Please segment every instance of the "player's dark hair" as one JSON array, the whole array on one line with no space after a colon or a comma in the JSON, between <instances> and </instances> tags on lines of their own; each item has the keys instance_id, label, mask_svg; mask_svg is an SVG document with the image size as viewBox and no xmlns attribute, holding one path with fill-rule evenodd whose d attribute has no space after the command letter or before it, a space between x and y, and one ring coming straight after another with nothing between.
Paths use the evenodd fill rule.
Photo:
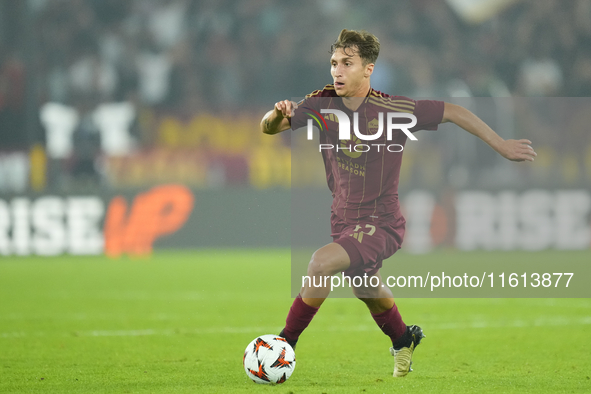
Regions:
<instances>
[{"instance_id":1,"label":"player's dark hair","mask_svg":"<svg viewBox=\"0 0 591 394\"><path fill-rule=\"evenodd\" d=\"M330 53L333 54L337 48L342 48L346 54L348 49L357 50L361 59L363 60L364 64L375 63L379 55L380 45L378 38L374 35L364 30L359 31L343 29L335 42L331 47Z\"/></svg>"}]
</instances>

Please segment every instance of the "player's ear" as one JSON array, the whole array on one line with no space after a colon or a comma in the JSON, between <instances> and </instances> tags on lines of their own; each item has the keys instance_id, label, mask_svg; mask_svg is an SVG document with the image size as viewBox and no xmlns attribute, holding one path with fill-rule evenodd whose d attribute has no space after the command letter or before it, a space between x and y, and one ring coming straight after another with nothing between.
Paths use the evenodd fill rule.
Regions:
<instances>
[{"instance_id":1,"label":"player's ear","mask_svg":"<svg viewBox=\"0 0 591 394\"><path fill-rule=\"evenodd\" d=\"M366 66L365 73L365 78L370 77L373 72L374 68L374 63L370 63Z\"/></svg>"}]
</instances>

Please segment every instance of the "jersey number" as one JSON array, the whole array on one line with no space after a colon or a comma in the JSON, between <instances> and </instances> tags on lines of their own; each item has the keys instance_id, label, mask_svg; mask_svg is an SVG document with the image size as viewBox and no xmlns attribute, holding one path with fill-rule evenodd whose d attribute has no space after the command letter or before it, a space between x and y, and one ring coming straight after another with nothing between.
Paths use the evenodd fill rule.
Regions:
<instances>
[{"instance_id":1,"label":"jersey number","mask_svg":"<svg viewBox=\"0 0 591 394\"><path fill-rule=\"evenodd\" d=\"M370 230L368 232L364 232L360 230L362 229L361 225L356 225L356 226L353 232L353 233L349 235L357 239L361 244L364 234L371 236L375 233L376 227L372 225L366 223L365 228Z\"/></svg>"}]
</instances>

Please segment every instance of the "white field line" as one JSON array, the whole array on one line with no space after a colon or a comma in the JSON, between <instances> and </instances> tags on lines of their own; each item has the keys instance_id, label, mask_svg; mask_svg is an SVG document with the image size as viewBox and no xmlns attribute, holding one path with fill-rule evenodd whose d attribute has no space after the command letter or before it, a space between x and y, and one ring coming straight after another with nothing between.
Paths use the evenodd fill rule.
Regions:
<instances>
[{"instance_id":1,"label":"white field line","mask_svg":"<svg viewBox=\"0 0 591 394\"><path fill-rule=\"evenodd\" d=\"M261 335L261 333L275 333L280 331L282 327L277 326L273 327L225 327L198 329L150 329L128 330L97 330L65 333L61 335L67 337L75 336L86 337L128 337L151 336L195 335L218 334L248 334ZM422 328L428 331L461 329L514 328L546 327L568 325L591 325L591 316L575 319L562 316L546 316L530 320L494 321L481 320L464 322L421 324ZM373 324L356 325L352 326L340 324L321 330L327 332L365 332L378 329ZM34 337L55 335L55 333L39 332L8 332L0 333L0 338L13 338Z\"/></svg>"}]
</instances>

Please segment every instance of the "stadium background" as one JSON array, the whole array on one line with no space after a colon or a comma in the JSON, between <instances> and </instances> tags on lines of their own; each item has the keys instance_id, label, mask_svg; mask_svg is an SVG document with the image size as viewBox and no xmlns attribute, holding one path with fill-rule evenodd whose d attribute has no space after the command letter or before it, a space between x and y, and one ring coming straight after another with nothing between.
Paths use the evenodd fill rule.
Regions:
<instances>
[{"instance_id":1,"label":"stadium background","mask_svg":"<svg viewBox=\"0 0 591 394\"><path fill-rule=\"evenodd\" d=\"M123 196L131 207L134 196L162 184L185 185L193 196L186 224L181 220L163 233L177 232L173 237L152 236L160 247L257 246L289 246L289 202L292 173L295 187L324 189L322 176L315 176L303 165L313 159L290 156L290 136L271 138L256 130L260 117L278 99L301 96L331 81L326 64L327 50L341 27L367 28L381 37L382 50L372 84L376 89L412 97L493 97L497 98L521 96L582 97L591 95L591 7L587 1L490 1L480 2L433 1L348 3L344 1L315 2L223 1L42 1L0 2L0 27L0 211L4 235L0 247L3 254L55 254L70 250L67 226L61 238L51 239L34 219L27 224L27 211L43 216L44 204L60 211L44 222L67 225L67 196L97 196L94 213L88 213L87 230L88 253L100 253L105 221L114 196ZM461 190L488 190L490 202L502 191L522 192L540 188L548 191L547 215L556 209L555 190L588 188L591 177L591 138L578 123L557 134L557 125L543 118L526 128L486 101L463 101L507 138L531 138L540 156L532 168L512 167L483 144L454 132L426 135L420 148L407 149L401 182L402 198L414 191L426 191L427 216L434 212L430 241L407 241L418 252L435 246L455 246L454 193ZM309 234L324 243L325 228ZM36 208L37 200L45 196L62 196L42 203ZM579 213L589 215L588 195ZM556 246L542 241L535 250ZM36 230L45 241L35 241ZM518 244L510 248L528 248Z\"/></svg>"},{"instance_id":2,"label":"stadium background","mask_svg":"<svg viewBox=\"0 0 591 394\"><path fill-rule=\"evenodd\" d=\"M413 97L441 97L468 106L505 137L531 139L538 154L535 163L509 164L475 138L447 126L435 133L421 132L417 144L407 144L401 178L401 199L409 224L402 257L407 265L422 258L445 265L459 261L556 263L589 261L591 196L591 137L588 118L591 92L591 0L534 0L290 1L250 0L193 1L185 0L0 0L0 300L0 361L4 366L0 391L21 392L52 384L56 392L74 391L79 369L87 379L79 392L153 392L171 390L176 392L241 391L247 382L238 361L242 347L258 334L277 331L291 300L287 295L290 245L312 248L327 243L329 197L317 157L294 155L297 141L286 135L270 137L258 132L258 122L277 100L304 95L329 83L328 50L341 28L367 29L379 37L383 46L371 84L378 90ZM428 324L432 341L417 362L427 380L405 381L405 388L462 391L486 382L490 390L526 392L533 383L540 392L570 388L589 391L589 377L580 373L588 363L589 304L587 300L405 300L401 304L406 316ZM332 374L332 356L351 357L325 339L327 332L348 344L375 337L376 346L365 344L356 361L377 371L387 362L374 356L383 338L372 322L360 326L361 306L333 301L315 320L298 354L302 360L291 386L317 392L315 372L329 385L352 390L361 382L383 392L380 378L367 384L364 370L343 362L344 375ZM575 348L565 353L555 334L559 325L568 325ZM555 365L568 365L562 380L554 379ZM265 313L250 313L253 302L265 304ZM318 200L314 207L299 197L301 192ZM510 109L517 104L534 109L516 113ZM215 333L224 333L224 344L212 339ZM451 327L474 328L469 334ZM462 343L466 350L461 353L453 343ZM235 385L224 388L223 377ZM517 330L508 340L507 329Z\"/></svg>"}]
</instances>

